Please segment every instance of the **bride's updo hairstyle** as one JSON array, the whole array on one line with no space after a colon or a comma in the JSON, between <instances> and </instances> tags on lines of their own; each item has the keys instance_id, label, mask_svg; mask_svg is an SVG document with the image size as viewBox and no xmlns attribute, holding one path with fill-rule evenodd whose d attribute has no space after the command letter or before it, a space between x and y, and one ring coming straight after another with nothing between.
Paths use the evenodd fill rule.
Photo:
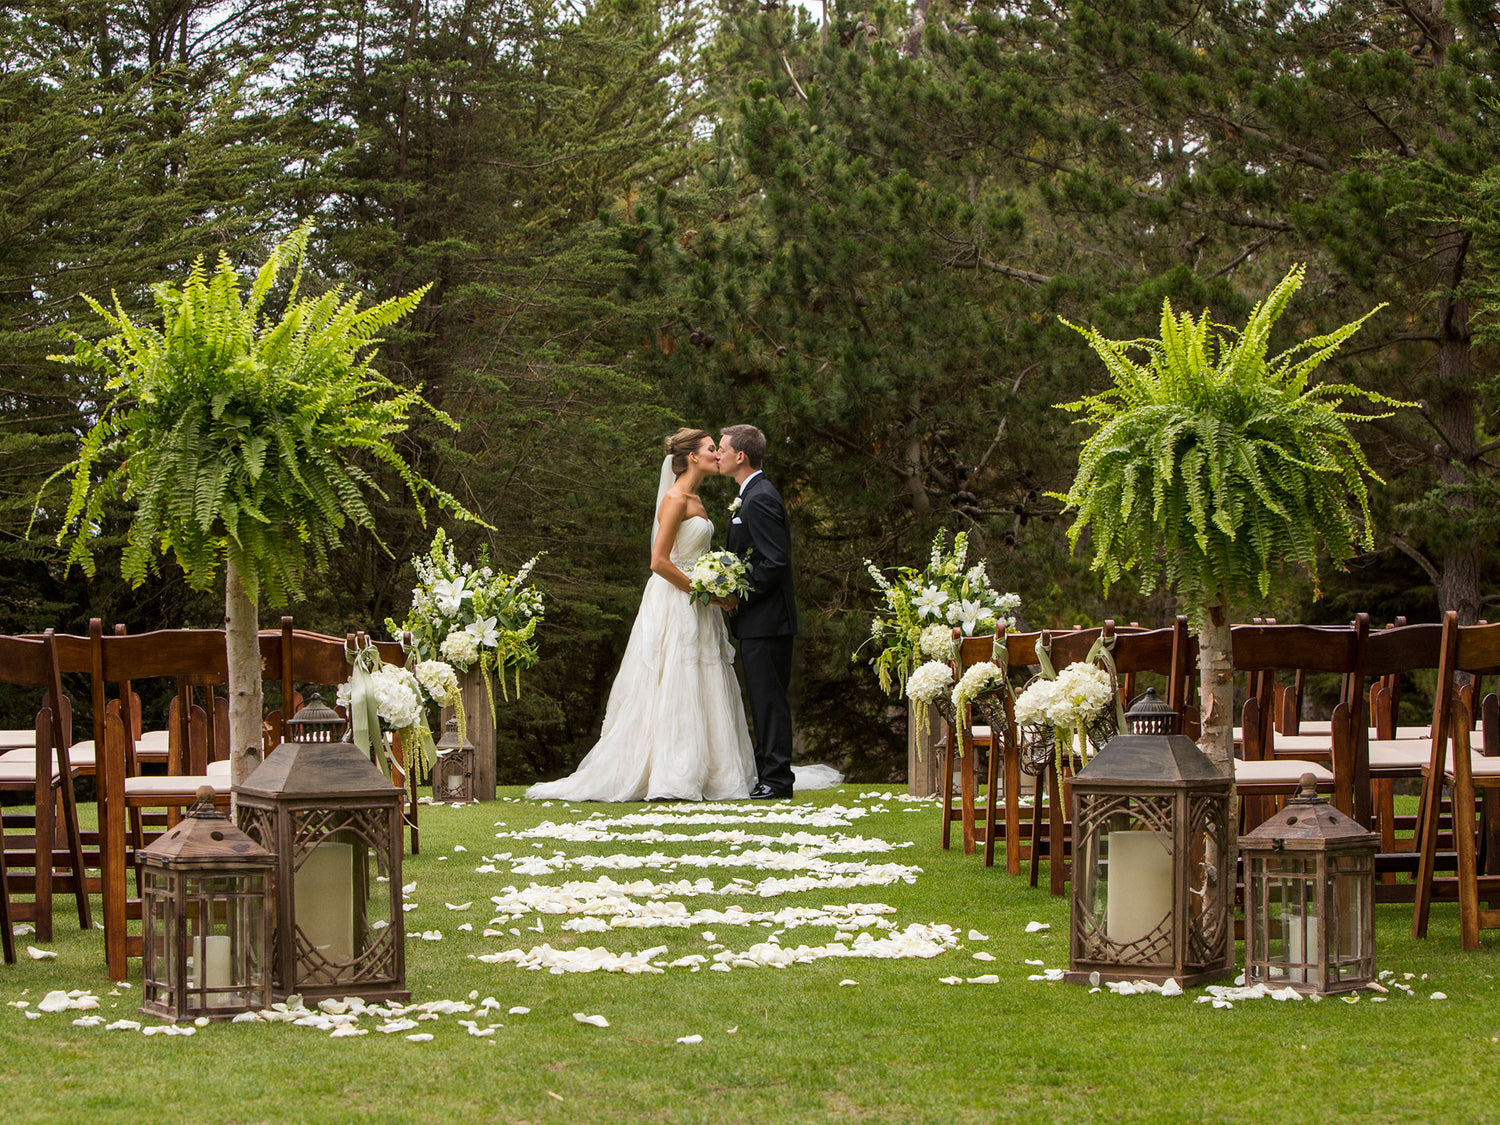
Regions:
<instances>
[{"instance_id":1,"label":"bride's updo hairstyle","mask_svg":"<svg viewBox=\"0 0 1500 1125\"><path fill-rule=\"evenodd\" d=\"M665 453L672 458L672 472L679 477L687 468L689 454L696 452L703 440L712 436L708 432L701 429L683 427L665 439Z\"/></svg>"}]
</instances>

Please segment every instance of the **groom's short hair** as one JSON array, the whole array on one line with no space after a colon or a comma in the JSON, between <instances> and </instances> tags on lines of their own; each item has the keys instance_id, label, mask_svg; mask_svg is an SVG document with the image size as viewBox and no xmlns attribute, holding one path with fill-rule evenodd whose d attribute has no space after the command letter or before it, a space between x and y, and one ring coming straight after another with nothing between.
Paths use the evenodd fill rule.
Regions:
<instances>
[{"instance_id":1,"label":"groom's short hair","mask_svg":"<svg viewBox=\"0 0 1500 1125\"><path fill-rule=\"evenodd\" d=\"M733 449L744 454L749 465L754 469L761 469L767 442L765 436L758 428L748 424L736 424L725 428L720 436L729 440Z\"/></svg>"}]
</instances>

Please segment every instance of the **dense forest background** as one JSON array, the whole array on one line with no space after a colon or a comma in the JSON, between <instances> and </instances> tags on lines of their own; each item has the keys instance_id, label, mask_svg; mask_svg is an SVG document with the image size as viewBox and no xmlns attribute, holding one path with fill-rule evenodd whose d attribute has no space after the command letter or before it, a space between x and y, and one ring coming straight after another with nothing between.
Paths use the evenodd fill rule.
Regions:
<instances>
[{"instance_id":1,"label":"dense forest background","mask_svg":"<svg viewBox=\"0 0 1500 1125\"><path fill-rule=\"evenodd\" d=\"M247 263L309 215L320 277L380 299L432 282L426 301L384 348L383 368L463 424L410 433L405 452L495 529L450 528L462 548L484 539L502 567L546 551L535 577L550 602L541 663L502 714L501 781L559 774L592 744L645 575L660 438L679 424L757 423L771 439L767 467L792 507L804 628L795 689L802 754L883 781L904 770L904 712L881 694L858 646L868 630L871 587L862 560L918 565L936 529L966 530L1031 627L1169 618L1172 602L1116 589L1107 605L1050 492L1067 489L1081 435L1053 405L1102 386L1100 364L1058 317L1124 337L1153 334L1163 298L1234 323L1295 261L1309 263L1309 282L1283 324L1289 342L1389 303L1324 374L1420 404L1361 428L1378 473L1376 549L1314 591L1294 574L1240 614L1317 621L1490 615L1500 519L1496 362L1500 333L1500 17L1486 0L1099 0L1093 3L830 2L816 12L768 0L33 0L0 8L0 630L82 631L94 615L132 629L221 623L222 600L190 591L169 562L136 590L118 577L126 505L101 528L98 576L65 573L53 541L62 493L42 483L72 457L98 392L84 372L49 362L62 327L97 332L80 292L146 310L149 284L222 249ZM433 522L396 500L381 509L380 538L352 538L314 599L290 608L299 625L339 633L401 615Z\"/></svg>"}]
</instances>

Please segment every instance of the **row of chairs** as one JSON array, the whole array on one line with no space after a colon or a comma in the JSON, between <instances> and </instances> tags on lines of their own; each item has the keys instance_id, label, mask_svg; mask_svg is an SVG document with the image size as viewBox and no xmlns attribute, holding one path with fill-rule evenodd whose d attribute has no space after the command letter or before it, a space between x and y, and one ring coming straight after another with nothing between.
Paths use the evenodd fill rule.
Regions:
<instances>
[{"instance_id":1,"label":"row of chairs","mask_svg":"<svg viewBox=\"0 0 1500 1125\"><path fill-rule=\"evenodd\" d=\"M1311 772L1339 809L1381 834L1377 894L1382 900L1415 902L1413 933L1424 934L1433 898L1458 899L1464 948L1477 948L1480 927L1500 927L1500 909L1482 910L1479 902L1500 893L1500 703L1479 691L1483 678L1500 674L1500 625L1460 626L1451 612L1442 623L1405 624L1372 631L1364 614L1343 628L1254 622L1231 630L1239 701L1234 771L1243 830L1259 822L1296 790L1301 774ZM1061 788L1051 770L1038 775L1032 800L1030 841L1022 839L1021 733L1008 706L999 734L963 715L945 739L944 779L959 777L956 803L952 783L943 785L943 847L950 846L950 824L960 822L966 853L983 844L985 864L993 863L996 840L1003 840L1006 869L1015 875L1028 858L1035 886L1040 857L1047 857L1052 893L1061 894L1068 878L1067 763ZM1038 649L1048 652L1054 668L1082 659L1101 637L1111 653L1125 702L1147 675L1164 684L1167 703L1184 718L1185 733L1196 734L1197 648L1182 617L1171 628L1150 630L1116 627L964 639L955 654L955 676L980 660L1005 659L1017 685L1039 667ZM1397 712L1404 678L1434 672L1437 680L1431 723L1404 727ZM1328 720L1302 720L1302 693L1309 676L1320 673L1338 677L1338 697ZM1402 782L1420 782L1422 795L1416 817L1397 817L1393 795ZM979 801L978 750L991 749ZM1482 720L1480 751L1471 750L1474 720ZM1480 800L1493 815L1479 817Z\"/></svg>"},{"instance_id":2,"label":"row of chairs","mask_svg":"<svg viewBox=\"0 0 1500 1125\"><path fill-rule=\"evenodd\" d=\"M93 929L89 891L101 894L106 964L113 979L124 979L129 956L140 956L140 938L128 931L140 914L139 877L133 897L128 879L141 849L194 802L198 787L208 785L224 807L230 800L228 699L214 689L227 685L227 660L223 630L166 630L129 636L121 627L109 635L95 618L86 637L46 634L0 638L0 682L40 688L44 698L30 744L0 752L0 788L31 794L36 812L21 823L7 816L6 824L30 835L0 837L0 904L8 959L14 959L11 921L31 918L40 941L51 939L52 892L71 890L77 899L80 927ZM332 688L348 678L346 645L374 643L385 662L404 664L405 652L399 643L371 641L357 633L341 639L296 629L288 616L277 630L261 631L260 653L263 682L279 685L281 705L264 716L260 753L271 753L283 738L284 722L303 701L299 688ZM63 676L87 676L93 712L93 739L72 742L72 704L63 689ZM166 681L170 696L164 729L144 730L139 689L149 681ZM82 831L74 799L73 779L93 774L98 798L98 830ZM414 854L419 846L417 806L408 799L405 816ZM392 772L392 783L407 791L406 771L399 764ZM32 895L30 902L10 902L10 892ZM28 732L8 732L14 745ZM56 831L63 832L65 847L57 847Z\"/></svg>"}]
</instances>

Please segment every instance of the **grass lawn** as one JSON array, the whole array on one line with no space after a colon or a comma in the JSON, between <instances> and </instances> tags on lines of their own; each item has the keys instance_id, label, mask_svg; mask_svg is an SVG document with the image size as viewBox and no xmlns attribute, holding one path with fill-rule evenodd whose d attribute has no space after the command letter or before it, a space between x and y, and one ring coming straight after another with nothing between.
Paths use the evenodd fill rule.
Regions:
<instances>
[{"instance_id":1,"label":"grass lawn","mask_svg":"<svg viewBox=\"0 0 1500 1125\"><path fill-rule=\"evenodd\" d=\"M494 834L640 811L644 806L542 806L514 800L464 808L423 807L421 856L408 859L408 981L415 1001L495 997L495 1015L457 1014L419 1023L431 1042L409 1042L403 1033L337 1038L308 1026L213 1024L186 1038L73 1026L74 1011L27 1019L13 1001L37 1002L52 988L93 990L108 1021L139 1016L139 961L117 997L103 969L102 934L79 934L69 899L57 899L55 959L23 961L0 969L0 1087L6 1121L395 1121L908 1122L1074 1121L1129 1122L1483 1121L1500 1119L1500 993L1496 981L1500 933L1486 932L1483 952L1460 952L1456 905L1436 905L1429 940L1410 940L1408 906L1379 907L1379 966L1413 976L1414 997L1394 989L1385 1003L1243 1001L1224 1011L1186 997L1123 996L1026 978L1066 962L1066 903L959 852L939 850L936 806L877 799L884 790L849 785L797 801L871 810L842 829L750 824L665 826L665 832L838 833L916 845L882 854L829 854L829 861L919 865L915 883L808 891L776 897L671 895L689 911L885 903L898 930L916 922L953 925L962 945L930 959L823 959L787 967L633 975L603 972L554 974L475 960L473 956L548 943L556 949L603 945L615 954L666 945L656 961L717 952L701 931L739 952L775 932L755 924L565 932L566 916L529 914L502 923L500 937L481 936L493 914L489 898L533 882L556 886L568 880L756 880L783 872L683 864L674 871L565 869L542 875L474 871L487 856L734 855L729 844L496 839ZM835 941L831 928L807 926L782 932L784 946ZM939 977L989 974L1000 983L943 986ZM473 1036L458 1020L505 1024L488 1037ZM604 1015L608 1029L580 1024L572 1013ZM653 806L652 810L691 815L691 805ZM1050 932L1025 933L1030 920L1050 923ZM410 936L438 929L440 942Z\"/></svg>"}]
</instances>

